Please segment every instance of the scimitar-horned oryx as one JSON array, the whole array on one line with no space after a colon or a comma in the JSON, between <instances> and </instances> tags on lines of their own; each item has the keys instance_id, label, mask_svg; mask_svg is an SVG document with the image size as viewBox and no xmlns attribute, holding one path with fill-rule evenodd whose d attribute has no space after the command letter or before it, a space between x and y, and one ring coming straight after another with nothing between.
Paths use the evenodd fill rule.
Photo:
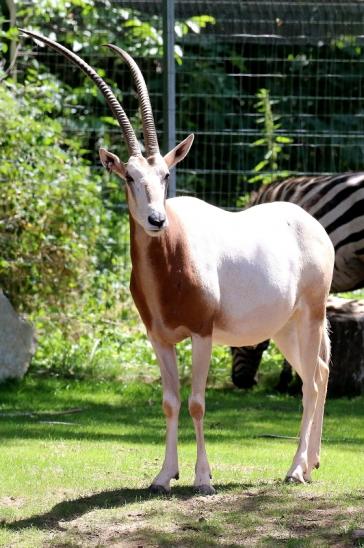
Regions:
<instances>
[{"instance_id":1,"label":"scimitar-horned oryx","mask_svg":"<svg viewBox=\"0 0 364 548\"><path fill-rule=\"evenodd\" d=\"M103 165L126 182L126 194L130 216L131 252L132 263L131 292L159 361L163 387L163 407L167 425L165 458L161 470L152 482L152 491L169 492L171 479L178 479L177 435L180 400L175 344L186 338L192 338L192 389L188 404L195 428L197 447L194 486L202 493L212 493L211 474L204 443L203 420L205 409L205 388L213 342L234 346L254 345L268 338L273 338L303 380L303 414L299 446L287 475L287 480L301 482L309 480L312 469L319 466L322 423L328 375L329 343L326 325L325 306L331 282L334 260L333 246L321 225L301 208L289 203L263 204L239 213L226 212L195 198L185 197L166 199L169 171L186 156L193 142L192 134L164 156L160 154L148 92L142 75L134 60L124 51L113 45L108 46L128 64L136 84L142 116L146 154L144 158L134 131L124 111L109 87L87 63L61 45L34 32L22 31L61 53L86 73L98 86L122 129L129 151L129 160L125 164L114 154L101 147L100 154Z\"/></svg>"}]
</instances>

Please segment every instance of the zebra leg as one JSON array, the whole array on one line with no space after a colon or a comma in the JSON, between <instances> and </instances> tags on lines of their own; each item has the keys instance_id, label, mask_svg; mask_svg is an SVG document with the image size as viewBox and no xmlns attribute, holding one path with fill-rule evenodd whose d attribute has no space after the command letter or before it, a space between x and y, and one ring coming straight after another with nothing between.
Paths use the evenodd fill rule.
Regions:
<instances>
[{"instance_id":1,"label":"zebra leg","mask_svg":"<svg viewBox=\"0 0 364 548\"><path fill-rule=\"evenodd\" d=\"M231 348L232 356L232 381L237 388L246 388L244 389L252 388L256 383L255 377L260 363L263 352L266 350L269 344L269 339L257 345L253 346Z\"/></svg>"},{"instance_id":2,"label":"zebra leg","mask_svg":"<svg viewBox=\"0 0 364 548\"><path fill-rule=\"evenodd\" d=\"M286 361L288 360L284 360L278 383L275 387L275 391L276 390L281 393L287 393L289 388L289 386L292 381L293 377L291 365Z\"/></svg>"},{"instance_id":3,"label":"zebra leg","mask_svg":"<svg viewBox=\"0 0 364 548\"><path fill-rule=\"evenodd\" d=\"M280 375L278 384L275 386L275 390L281 393L287 393L291 395L297 395L301 394L302 390L302 382L300 378L297 374L293 372L291 365L290 365L286 359L283 362L281 374Z\"/></svg>"}]
</instances>

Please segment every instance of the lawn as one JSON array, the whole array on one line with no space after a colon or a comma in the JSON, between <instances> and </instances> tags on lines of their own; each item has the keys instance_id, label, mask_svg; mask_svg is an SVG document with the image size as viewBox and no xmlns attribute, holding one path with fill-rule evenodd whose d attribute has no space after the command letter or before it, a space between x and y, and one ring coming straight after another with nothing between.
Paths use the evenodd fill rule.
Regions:
<instances>
[{"instance_id":1,"label":"lawn","mask_svg":"<svg viewBox=\"0 0 364 548\"><path fill-rule=\"evenodd\" d=\"M196 496L192 489L195 448L192 426L186 408L187 388L183 389L184 406L181 417L180 440L180 480L174 483L171 497L151 496L146 490L163 459L164 423L160 407L161 393L159 384L125 383L112 381L45 378L30 373L22 383L6 384L0 388L0 424L2 444L0 459L0 546L23 547L50 546L248 546L353 546L352 532L364 526L364 399L327 401L322 461L311 485L286 485L282 481L295 451L296 440L269 436L295 436L298 430L301 410L298 398L258 392L246 393L228 389L209 389L207 397L206 440L217 494L210 497ZM75 411L68 414L54 414L66 410Z\"/></svg>"}]
</instances>

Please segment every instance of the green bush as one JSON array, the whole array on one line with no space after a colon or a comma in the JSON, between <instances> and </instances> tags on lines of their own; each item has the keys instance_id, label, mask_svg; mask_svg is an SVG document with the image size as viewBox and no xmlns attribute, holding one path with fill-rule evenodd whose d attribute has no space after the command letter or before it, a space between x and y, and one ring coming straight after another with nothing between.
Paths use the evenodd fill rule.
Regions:
<instances>
[{"instance_id":1,"label":"green bush","mask_svg":"<svg viewBox=\"0 0 364 548\"><path fill-rule=\"evenodd\" d=\"M7 84L0 88L0 268L0 284L15 305L28 312L46 305L60 307L74 298L75 294L86 290L90 283L90 274L95 260L94 253L96 242L100 233L100 219L103 214L102 204L99 198L100 190L99 178L91 172L86 162L82 157L83 152L75 140L63 137L61 124L51 116L52 112L53 95L57 93L54 83L44 82L42 86L26 86Z\"/></svg>"}]
</instances>

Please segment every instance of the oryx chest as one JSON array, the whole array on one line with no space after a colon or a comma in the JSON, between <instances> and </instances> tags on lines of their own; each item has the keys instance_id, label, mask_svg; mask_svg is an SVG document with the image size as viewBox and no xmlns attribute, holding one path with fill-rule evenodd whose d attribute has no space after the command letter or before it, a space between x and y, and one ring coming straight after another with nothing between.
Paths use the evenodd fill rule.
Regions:
<instances>
[{"instance_id":1,"label":"oryx chest","mask_svg":"<svg viewBox=\"0 0 364 548\"><path fill-rule=\"evenodd\" d=\"M203 272L198 268L187 241L180 238L180 234L173 225L159 238L150 238L146 241L135 239L132 249L132 257L133 267L131 279L131 291L136 305L149 333L154 337L164 342L175 343L195 333L203 336L210 335L212 331L213 321L218 299L211 290L211 280L203 281Z\"/></svg>"}]
</instances>

